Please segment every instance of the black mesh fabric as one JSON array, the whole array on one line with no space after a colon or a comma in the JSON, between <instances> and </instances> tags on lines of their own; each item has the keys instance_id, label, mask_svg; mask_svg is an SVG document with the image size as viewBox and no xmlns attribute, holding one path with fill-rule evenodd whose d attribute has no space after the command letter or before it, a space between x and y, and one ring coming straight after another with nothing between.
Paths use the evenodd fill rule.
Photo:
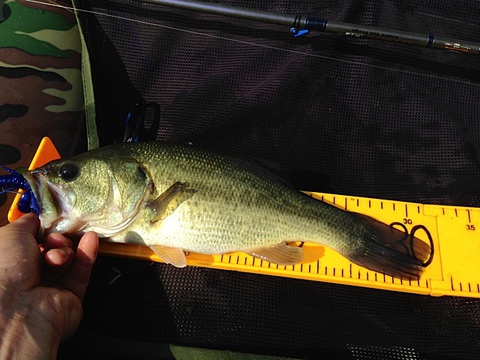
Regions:
<instances>
[{"instance_id":1,"label":"black mesh fabric","mask_svg":"<svg viewBox=\"0 0 480 360\"><path fill-rule=\"evenodd\" d=\"M157 139L187 141L205 147L284 164L296 188L433 204L480 206L479 122L476 109L480 101L480 66L475 56L329 34L311 33L295 39L287 28L131 1L97 1L81 1L83 24L92 62L99 131L102 144L111 143L130 105L141 98L160 105L161 115ZM439 298L199 268L178 269L161 264L145 267L143 262L101 258L87 298L82 329L116 338L307 358L384 359L474 359L480 352L480 300L449 297ZM297 13L348 22L478 41L480 5L477 1L326 1L311 0L293 1L216 1L283 13Z\"/></svg>"}]
</instances>

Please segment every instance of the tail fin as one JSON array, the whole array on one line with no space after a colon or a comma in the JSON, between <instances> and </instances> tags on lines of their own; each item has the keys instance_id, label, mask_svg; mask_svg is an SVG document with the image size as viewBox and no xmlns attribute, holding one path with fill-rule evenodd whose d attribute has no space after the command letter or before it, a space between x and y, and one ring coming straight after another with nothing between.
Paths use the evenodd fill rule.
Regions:
<instances>
[{"instance_id":1,"label":"tail fin","mask_svg":"<svg viewBox=\"0 0 480 360\"><path fill-rule=\"evenodd\" d=\"M349 260L371 270L404 279L418 279L421 275L425 267L431 262L433 255L433 242L430 238L430 245L414 236L387 225L367 216L359 214L352 214L364 226L362 247L348 254L344 254Z\"/></svg>"}]
</instances>

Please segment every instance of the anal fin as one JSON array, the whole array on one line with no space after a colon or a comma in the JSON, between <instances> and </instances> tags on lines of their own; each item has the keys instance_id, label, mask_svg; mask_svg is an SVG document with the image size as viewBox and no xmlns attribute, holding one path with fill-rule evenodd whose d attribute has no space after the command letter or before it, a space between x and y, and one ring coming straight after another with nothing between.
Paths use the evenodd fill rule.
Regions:
<instances>
[{"instance_id":1,"label":"anal fin","mask_svg":"<svg viewBox=\"0 0 480 360\"><path fill-rule=\"evenodd\" d=\"M244 250L243 251L253 256L276 264L283 265L294 265L300 262L303 258L303 249L300 247L289 246L284 242L266 247L253 248Z\"/></svg>"}]
</instances>

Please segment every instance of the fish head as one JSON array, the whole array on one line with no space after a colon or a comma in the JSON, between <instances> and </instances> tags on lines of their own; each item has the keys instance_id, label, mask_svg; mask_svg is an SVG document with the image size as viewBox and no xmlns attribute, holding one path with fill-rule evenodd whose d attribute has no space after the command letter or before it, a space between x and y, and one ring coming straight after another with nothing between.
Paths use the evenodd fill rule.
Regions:
<instances>
[{"instance_id":1,"label":"fish head","mask_svg":"<svg viewBox=\"0 0 480 360\"><path fill-rule=\"evenodd\" d=\"M41 209L40 215L41 227L45 233L57 232L65 234L75 234L90 231L95 231L101 236L107 237L112 236L128 227L136 217L148 197L152 192L152 183L147 173L139 163L132 158L117 156L112 157L101 152L97 154L87 152L71 158L53 161L26 174L25 177L30 184Z\"/></svg>"}]
</instances>

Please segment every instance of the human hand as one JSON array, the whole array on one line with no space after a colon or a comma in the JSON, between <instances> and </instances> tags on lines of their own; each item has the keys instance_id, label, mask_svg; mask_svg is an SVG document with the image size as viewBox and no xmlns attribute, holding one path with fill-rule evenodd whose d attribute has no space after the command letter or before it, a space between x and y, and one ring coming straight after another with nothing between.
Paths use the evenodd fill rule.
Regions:
<instances>
[{"instance_id":1,"label":"human hand","mask_svg":"<svg viewBox=\"0 0 480 360\"><path fill-rule=\"evenodd\" d=\"M38 245L35 237L39 227L38 217L28 213L12 223L0 228L0 359L7 358L55 358L60 342L72 336L78 327L83 314L82 302L98 250L98 236L91 232L82 236L75 254L72 248L72 241L61 234L49 234L43 245Z\"/></svg>"}]
</instances>

